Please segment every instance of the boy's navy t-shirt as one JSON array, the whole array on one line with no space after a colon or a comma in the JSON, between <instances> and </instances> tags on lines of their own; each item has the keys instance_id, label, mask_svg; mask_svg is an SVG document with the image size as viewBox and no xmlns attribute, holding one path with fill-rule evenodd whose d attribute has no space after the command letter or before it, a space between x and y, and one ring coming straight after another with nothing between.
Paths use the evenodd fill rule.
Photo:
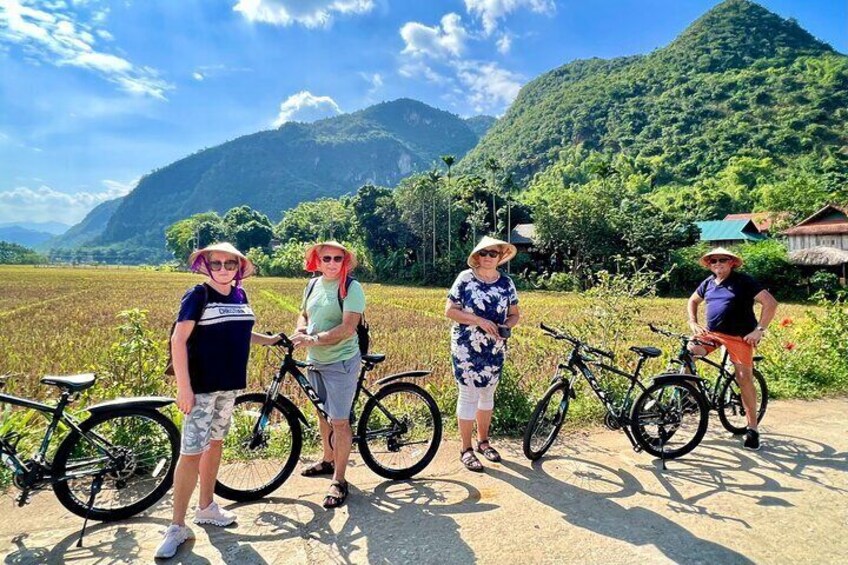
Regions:
<instances>
[{"instance_id":1,"label":"boy's navy t-shirt","mask_svg":"<svg viewBox=\"0 0 848 565\"><path fill-rule=\"evenodd\" d=\"M704 280L698 287L696 291L698 295L706 301L707 319L707 330L734 336L745 336L756 328L757 320L754 311L754 297L765 288L754 278L746 274L733 271L721 284L717 284L713 275Z\"/></svg>"},{"instance_id":2,"label":"boy's navy t-shirt","mask_svg":"<svg viewBox=\"0 0 848 565\"><path fill-rule=\"evenodd\" d=\"M197 285L183 295L177 322L195 320L196 324L188 343L189 372L192 391L196 394L245 389L251 333L255 321L254 314L243 290L233 288L228 295L222 295L209 285ZM204 286L209 296L204 310Z\"/></svg>"}]
</instances>

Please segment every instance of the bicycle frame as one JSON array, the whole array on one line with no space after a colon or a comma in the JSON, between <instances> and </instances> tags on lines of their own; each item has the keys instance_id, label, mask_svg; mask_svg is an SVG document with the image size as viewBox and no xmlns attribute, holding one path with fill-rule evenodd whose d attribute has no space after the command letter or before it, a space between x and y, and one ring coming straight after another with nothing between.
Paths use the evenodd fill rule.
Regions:
<instances>
[{"instance_id":1,"label":"bicycle frame","mask_svg":"<svg viewBox=\"0 0 848 565\"><path fill-rule=\"evenodd\" d=\"M291 374L319 414L325 421L329 422L329 418L317 393L301 369L309 367L307 363L295 360L290 349L286 348L286 354L266 393L268 399L285 398L279 391L286 374ZM354 409L361 392L370 400L375 396L364 385L365 377L368 372L374 368L373 364L363 360L349 418L354 432L353 439L354 443L360 439L356 432L354 424L356 420ZM384 408L380 402L376 400L376 405L379 409L394 426L404 429L404 424L397 419L393 414ZM369 437L391 436L396 433L396 429L379 430L369 433ZM262 415L267 417L267 413Z\"/></svg>"},{"instance_id":2,"label":"bicycle frame","mask_svg":"<svg viewBox=\"0 0 848 565\"><path fill-rule=\"evenodd\" d=\"M610 365L597 360L584 358L579 352L579 346L575 345L569 355L567 362L558 366L558 371L563 368L572 372L572 377L569 381L569 392L573 395L573 384L579 373L583 376L608 413L624 433L634 448L638 445L628 428L630 420L627 408L631 403L633 393L638 386L640 393L647 390L638 379L643 365L646 359L641 356L636 368L632 374ZM618 407L612 402L612 393L601 386L589 365L594 365L603 370L609 371L630 381L630 386L622 398L622 403Z\"/></svg>"},{"instance_id":3,"label":"bicycle frame","mask_svg":"<svg viewBox=\"0 0 848 565\"><path fill-rule=\"evenodd\" d=\"M73 395L66 391L61 394L59 402L54 406L0 392L0 404L8 404L36 411L45 415L50 421L38 451L32 461L46 475L39 477L37 482L47 480L52 483L74 479L92 474L91 472L85 473L67 472L60 477L51 476L52 470L45 459L53 436L60 423L65 424L96 448L106 457L112 460L117 457L109 450L107 442L95 434L83 432L74 418L65 414L65 409L73 399ZM29 467L27 462L20 459L14 446L5 438L0 438L0 453L6 454L14 466L16 474L25 474L34 471ZM75 464L70 471L90 466L93 461L89 460Z\"/></svg>"},{"instance_id":4,"label":"bicycle frame","mask_svg":"<svg viewBox=\"0 0 848 565\"><path fill-rule=\"evenodd\" d=\"M713 367L718 370L718 377L712 385L712 391L703 379L697 379L697 385L701 390L713 410L717 410L717 401L721 387L725 381L733 378L726 368L729 357L729 352L725 350L720 363L704 357L695 357L689 351L687 346L689 340L681 338L681 346L676 359L669 360L669 368L675 364L680 365L680 374L699 375L695 361L699 361L705 364Z\"/></svg>"}]
</instances>

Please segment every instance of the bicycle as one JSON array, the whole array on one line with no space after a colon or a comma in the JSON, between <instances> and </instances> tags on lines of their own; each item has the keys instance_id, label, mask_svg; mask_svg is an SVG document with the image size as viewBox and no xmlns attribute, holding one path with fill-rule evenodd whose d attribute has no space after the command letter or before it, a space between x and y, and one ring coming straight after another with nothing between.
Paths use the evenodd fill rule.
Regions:
<instances>
[{"instance_id":1,"label":"bicycle","mask_svg":"<svg viewBox=\"0 0 848 565\"><path fill-rule=\"evenodd\" d=\"M58 403L53 406L21 397L0 393L0 403L22 407L42 414L50 421L36 452L30 455L19 453L18 446L23 436L15 432L9 432L0 437L0 458L12 475L12 484L20 491L15 499L19 507L29 503L34 492L50 487L61 504L71 512L85 519L78 544L80 547L88 520L113 521L127 518L147 509L160 499L172 485L175 466L179 454L180 434L175 424L158 410L174 402L172 398L160 397L119 398L90 406L85 410L91 415L81 422L64 411L83 391L95 385L96 377L93 373L68 376L46 376L40 380L42 384L58 387L61 391ZM51 441L61 423L70 430L50 458ZM10 375L0 376L0 389L5 385Z\"/></svg>"},{"instance_id":2,"label":"bicycle","mask_svg":"<svg viewBox=\"0 0 848 565\"><path fill-rule=\"evenodd\" d=\"M293 358L294 345L285 335L280 334L280 343L271 350L283 351L278 368L265 392L246 393L236 397L231 430L224 442L224 459L214 491L224 498L237 501L247 501L259 499L277 489L287 480L299 459L303 441L303 426L310 426L302 412L281 390L286 374L291 376L317 410L320 418L328 418L317 394L301 370L310 366ZM440 410L431 395L415 383L398 381L405 378L420 378L429 375L431 371L417 370L393 374L376 381L377 392L372 393L365 383L366 374L386 359L385 353L363 355L354 404L362 393L367 398L358 421L352 406L350 418L354 435L353 440L367 466L378 475L390 479L408 479L421 471L434 459L441 440L442 424Z\"/></svg>"},{"instance_id":3,"label":"bicycle","mask_svg":"<svg viewBox=\"0 0 848 565\"><path fill-rule=\"evenodd\" d=\"M550 386L535 407L524 435L523 448L525 456L532 461L541 458L552 445L566 418L570 400L576 398L574 384L578 376L583 376L606 410L605 425L610 429L623 431L636 452L645 451L663 460L679 458L693 450L701 441L706 431L708 420L708 406L700 391L686 377L672 374L654 377L646 388L638 378L646 359L659 357L662 352L654 347L630 347L640 358L632 374L603 362L600 358L614 360L614 354L591 346L563 332L541 324L544 333L556 340L566 341L572 345L566 361L558 364ZM590 366L594 366L630 380L626 394L620 397L600 384ZM569 379L564 372L572 373ZM638 394L632 398L638 387Z\"/></svg>"},{"instance_id":4,"label":"bicycle","mask_svg":"<svg viewBox=\"0 0 848 565\"><path fill-rule=\"evenodd\" d=\"M747 429L747 415L741 399L741 392L735 378L735 373L727 370L729 352L725 350L720 363L704 357L697 357L691 354L687 347L689 343L713 347L714 343L701 340L695 337L675 333L649 324L650 330L655 333L679 340L680 348L676 357L669 360L666 372L693 376L692 381L696 384L706 400L711 410L716 411L724 428L735 435L744 434ZM766 411L768 402L768 390L766 382L762 374L755 367L753 371L755 389L759 399L758 422L762 421ZM715 381L711 383L697 374L696 359L717 369L718 375ZM754 362L762 360L762 356L754 356Z\"/></svg>"}]
</instances>

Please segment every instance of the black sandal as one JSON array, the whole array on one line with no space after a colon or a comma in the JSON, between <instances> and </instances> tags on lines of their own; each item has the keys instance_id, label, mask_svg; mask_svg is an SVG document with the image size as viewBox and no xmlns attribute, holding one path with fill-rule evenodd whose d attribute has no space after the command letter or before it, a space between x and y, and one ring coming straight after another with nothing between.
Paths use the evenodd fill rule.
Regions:
<instances>
[{"instance_id":1,"label":"black sandal","mask_svg":"<svg viewBox=\"0 0 848 565\"><path fill-rule=\"evenodd\" d=\"M478 458L475 456L473 448L469 448L461 452L460 460L467 469L474 472L483 472L484 468Z\"/></svg>"},{"instance_id":2,"label":"black sandal","mask_svg":"<svg viewBox=\"0 0 848 565\"><path fill-rule=\"evenodd\" d=\"M501 457L498 451L493 448L490 444L488 439L477 442L477 452L481 453L486 459L492 462L501 462ZM480 448L482 444L486 444L488 446L484 449Z\"/></svg>"},{"instance_id":3,"label":"black sandal","mask_svg":"<svg viewBox=\"0 0 848 565\"><path fill-rule=\"evenodd\" d=\"M323 475L332 475L334 472L334 463L331 461L324 461L322 460L312 464L303 468L300 474L305 477L311 477Z\"/></svg>"},{"instance_id":4,"label":"black sandal","mask_svg":"<svg viewBox=\"0 0 848 565\"><path fill-rule=\"evenodd\" d=\"M333 481L330 486L330 489L323 502L323 508L330 509L340 507L345 502L349 492L349 486L347 482ZM334 487L339 493L339 495L332 494Z\"/></svg>"}]
</instances>

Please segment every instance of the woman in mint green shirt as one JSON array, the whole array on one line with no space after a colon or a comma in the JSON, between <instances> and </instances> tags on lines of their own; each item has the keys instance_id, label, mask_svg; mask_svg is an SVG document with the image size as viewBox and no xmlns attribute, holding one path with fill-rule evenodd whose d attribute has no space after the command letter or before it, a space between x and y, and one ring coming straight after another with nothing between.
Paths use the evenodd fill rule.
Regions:
<instances>
[{"instance_id":1,"label":"woman in mint green shirt","mask_svg":"<svg viewBox=\"0 0 848 565\"><path fill-rule=\"evenodd\" d=\"M356 389L360 368L360 352L356 328L365 309L365 296L361 285L347 275L358 265L354 254L338 242L330 241L314 245L307 250L304 269L321 275L310 280L305 290L295 332L291 338L296 347L307 347L308 377L328 415L329 422L319 417L323 451L322 460L305 467L300 474L305 476L334 475L324 502L324 508L334 508L344 504L348 494L348 485L345 479L345 472L352 445L352 433L349 417ZM332 429L333 445L328 441Z\"/></svg>"}]
</instances>

